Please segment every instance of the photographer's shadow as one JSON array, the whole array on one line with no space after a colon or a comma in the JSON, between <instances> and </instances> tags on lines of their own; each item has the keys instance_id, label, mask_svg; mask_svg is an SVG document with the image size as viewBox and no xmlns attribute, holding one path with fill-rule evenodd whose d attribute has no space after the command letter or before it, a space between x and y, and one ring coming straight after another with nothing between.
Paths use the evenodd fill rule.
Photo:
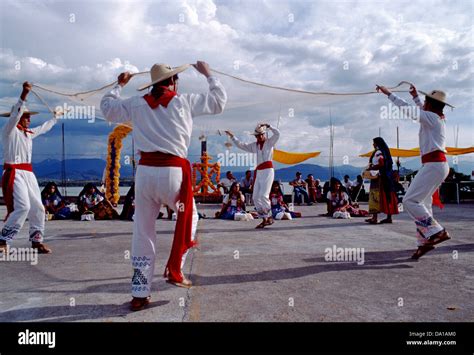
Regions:
<instances>
[{"instance_id":1,"label":"photographer's shadow","mask_svg":"<svg viewBox=\"0 0 474 355\"><path fill-rule=\"evenodd\" d=\"M71 306L67 305L59 306L51 306L27 308L12 310L0 313L0 322L28 322L32 321L37 322L68 322L99 319L101 320L113 317L123 318L124 322L126 316L132 312L129 309L129 302L121 304L89 305L81 305ZM150 303L147 309L163 306L171 302L162 300Z\"/></svg>"}]
</instances>

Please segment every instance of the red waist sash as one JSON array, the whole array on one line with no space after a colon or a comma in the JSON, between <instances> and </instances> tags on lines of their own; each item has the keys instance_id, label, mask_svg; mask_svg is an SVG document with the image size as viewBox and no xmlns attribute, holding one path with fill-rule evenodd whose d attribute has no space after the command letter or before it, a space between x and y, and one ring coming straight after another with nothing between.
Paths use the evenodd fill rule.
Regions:
<instances>
[{"instance_id":1,"label":"red waist sash","mask_svg":"<svg viewBox=\"0 0 474 355\"><path fill-rule=\"evenodd\" d=\"M17 169L32 172L32 164L27 163L17 164L12 164L4 163L4 171L2 177L2 190L6 206L7 206L7 216L5 217L5 221L7 220L8 216L12 213L14 209L13 198L13 191L14 187L15 173Z\"/></svg>"},{"instance_id":2,"label":"red waist sash","mask_svg":"<svg viewBox=\"0 0 474 355\"><path fill-rule=\"evenodd\" d=\"M258 170L263 170L271 168L273 168L273 164L272 161L266 161L258 165L254 171L253 182L254 185L256 181L257 171Z\"/></svg>"},{"instance_id":3,"label":"red waist sash","mask_svg":"<svg viewBox=\"0 0 474 355\"><path fill-rule=\"evenodd\" d=\"M445 153L439 150L438 150L431 152L424 155L421 158L423 164L431 162L445 162L447 161Z\"/></svg>"},{"instance_id":4,"label":"red waist sash","mask_svg":"<svg viewBox=\"0 0 474 355\"><path fill-rule=\"evenodd\" d=\"M183 282L183 276L181 270L182 257L188 249L196 245L192 238L193 197L192 183L191 178L191 166L188 160L171 154L159 152L141 152L141 158L138 165L158 167L180 167L182 170L182 181L179 196L179 205L177 213L177 220L172 247L169 259L163 276L173 281L179 282Z\"/></svg>"}]
</instances>

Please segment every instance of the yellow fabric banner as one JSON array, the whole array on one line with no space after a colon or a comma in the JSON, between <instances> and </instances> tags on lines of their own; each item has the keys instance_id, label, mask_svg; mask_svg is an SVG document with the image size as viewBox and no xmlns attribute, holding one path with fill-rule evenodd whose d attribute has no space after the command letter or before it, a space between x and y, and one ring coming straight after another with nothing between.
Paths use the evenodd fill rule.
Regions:
<instances>
[{"instance_id":1,"label":"yellow fabric banner","mask_svg":"<svg viewBox=\"0 0 474 355\"><path fill-rule=\"evenodd\" d=\"M390 148L390 150L392 157L415 157L420 155L420 151L419 148L408 149L404 149ZM474 147L462 148L446 147L447 155L461 155L465 154L474 153ZM370 157L373 151L371 151L364 154L358 155L361 157Z\"/></svg>"},{"instance_id":2,"label":"yellow fabric banner","mask_svg":"<svg viewBox=\"0 0 474 355\"><path fill-rule=\"evenodd\" d=\"M274 161L284 164L295 164L300 163L308 159L319 156L321 152L318 151L305 153L290 152L274 149L273 158Z\"/></svg>"}]
</instances>

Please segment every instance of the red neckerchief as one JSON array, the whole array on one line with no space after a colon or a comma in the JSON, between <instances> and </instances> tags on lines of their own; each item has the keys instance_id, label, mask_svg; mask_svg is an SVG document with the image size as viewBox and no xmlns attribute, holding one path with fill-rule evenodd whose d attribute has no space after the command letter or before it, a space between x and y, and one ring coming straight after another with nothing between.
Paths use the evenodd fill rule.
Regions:
<instances>
[{"instance_id":1,"label":"red neckerchief","mask_svg":"<svg viewBox=\"0 0 474 355\"><path fill-rule=\"evenodd\" d=\"M175 91L171 90L167 87L162 86L164 87L159 87L158 92L161 95L157 98L156 98L150 93L147 94L142 97L146 100L146 101L150 107L150 108L155 109L160 105L166 108L171 100L174 99L172 98L178 94Z\"/></svg>"},{"instance_id":2,"label":"red neckerchief","mask_svg":"<svg viewBox=\"0 0 474 355\"><path fill-rule=\"evenodd\" d=\"M26 128L25 128L19 124L18 123L17 128L21 131L23 131L26 137L28 136L27 133L33 134L34 132Z\"/></svg>"}]
</instances>

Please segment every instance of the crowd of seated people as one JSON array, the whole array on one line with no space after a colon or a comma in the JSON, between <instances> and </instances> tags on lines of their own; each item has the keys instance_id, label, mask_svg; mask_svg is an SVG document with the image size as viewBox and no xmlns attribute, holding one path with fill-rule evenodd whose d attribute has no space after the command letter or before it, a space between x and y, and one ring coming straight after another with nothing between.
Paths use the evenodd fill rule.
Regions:
<instances>
[{"instance_id":1,"label":"crowd of seated people","mask_svg":"<svg viewBox=\"0 0 474 355\"><path fill-rule=\"evenodd\" d=\"M119 219L119 215L110 202L98 189L94 184L88 182L80 193L78 199L78 204L79 212L81 216L85 214L93 214L95 220L104 220Z\"/></svg>"},{"instance_id":2,"label":"crowd of seated people","mask_svg":"<svg viewBox=\"0 0 474 355\"><path fill-rule=\"evenodd\" d=\"M303 202L302 200L306 201L308 205L312 205L312 203L310 200L308 192L306 189L307 184L306 181L301 178L302 174L299 172L296 173L296 178L289 183L294 189L293 191L295 195L295 201L299 206Z\"/></svg>"}]
</instances>

